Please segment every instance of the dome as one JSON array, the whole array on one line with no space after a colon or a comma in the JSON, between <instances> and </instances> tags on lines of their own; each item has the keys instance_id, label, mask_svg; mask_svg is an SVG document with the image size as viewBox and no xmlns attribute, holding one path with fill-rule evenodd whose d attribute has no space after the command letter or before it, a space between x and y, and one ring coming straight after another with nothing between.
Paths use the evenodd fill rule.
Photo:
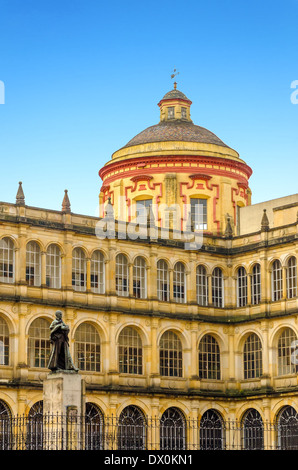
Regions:
<instances>
[{"instance_id":1,"label":"dome","mask_svg":"<svg viewBox=\"0 0 298 470\"><path fill-rule=\"evenodd\" d=\"M185 94L180 91L176 89L174 89L166 93L162 99L162 100L175 99L180 99L188 101L190 101L186 96Z\"/></svg>"},{"instance_id":2,"label":"dome","mask_svg":"<svg viewBox=\"0 0 298 470\"><path fill-rule=\"evenodd\" d=\"M123 148L129 147L142 144L157 142L176 141L193 142L211 144L229 148L226 144L219 139L214 133L200 126L193 124L191 121L179 120L166 121L162 121L156 125L150 126L138 134L127 143Z\"/></svg>"}]
</instances>

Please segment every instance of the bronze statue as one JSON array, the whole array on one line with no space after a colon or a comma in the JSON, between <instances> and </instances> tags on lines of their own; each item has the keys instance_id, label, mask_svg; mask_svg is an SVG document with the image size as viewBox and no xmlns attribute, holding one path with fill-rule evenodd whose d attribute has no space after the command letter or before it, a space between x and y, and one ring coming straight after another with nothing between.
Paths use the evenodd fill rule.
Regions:
<instances>
[{"instance_id":1,"label":"bronze statue","mask_svg":"<svg viewBox=\"0 0 298 470\"><path fill-rule=\"evenodd\" d=\"M68 337L69 331L69 327L63 322L62 317L62 312L58 310L56 313L56 318L50 326L50 341L52 345L52 348L49 360L48 367L51 371L67 370L71 370L77 372L78 370L74 365L70 354L69 347L69 341Z\"/></svg>"}]
</instances>

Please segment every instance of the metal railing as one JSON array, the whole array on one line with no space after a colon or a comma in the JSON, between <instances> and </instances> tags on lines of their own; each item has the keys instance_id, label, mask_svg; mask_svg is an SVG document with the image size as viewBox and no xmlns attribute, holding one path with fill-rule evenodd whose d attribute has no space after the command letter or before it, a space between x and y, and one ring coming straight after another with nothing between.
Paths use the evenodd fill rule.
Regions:
<instances>
[{"instance_id":1,"label":"metal railing","mask_svg":"<svg viewBox=\"0 0 298 470\"><path fill-rule=\"evenodd\" d=\"M0 417L0 450L168 450L172 451L191 450L261 450L265 449L298 450L298 419L292 419L282 424L249 422L241 423L234 421L215 423L210 422L203 425L194 420L189 420L167 423L163 423L157 418L144 418L144 422L123 422L117 417L112 416L93 420L85 416L37 415L33 417L24 416L10 417Z\"/></svg>"}]
</instances>

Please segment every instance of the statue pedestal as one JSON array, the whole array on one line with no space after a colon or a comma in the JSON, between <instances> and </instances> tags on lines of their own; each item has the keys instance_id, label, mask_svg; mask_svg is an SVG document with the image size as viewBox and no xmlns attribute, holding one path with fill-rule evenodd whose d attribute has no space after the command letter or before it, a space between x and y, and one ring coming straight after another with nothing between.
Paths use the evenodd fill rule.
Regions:
<instances>
[{"instance_id":1,"label":"statue pedestal","mask_svg":"<svg viewBox=\"0 0 298 470\"><path fill-rule=\"evenodd\" d=\"M79 373L72 371L59 371L49 373L43 384L43 406L45 438L44 447L49 450L69 449L68 450L80 449L82 444L82 434L84 426L84 421L83 417L85 413L84 392L84 381Z\"/></svg>"}]
</instances>

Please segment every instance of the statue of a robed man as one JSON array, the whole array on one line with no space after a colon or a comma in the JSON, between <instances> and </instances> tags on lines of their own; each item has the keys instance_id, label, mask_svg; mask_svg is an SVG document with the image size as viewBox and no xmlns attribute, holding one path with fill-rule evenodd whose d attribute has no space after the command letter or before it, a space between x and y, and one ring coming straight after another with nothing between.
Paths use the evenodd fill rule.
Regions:
<instances>
[{"instance_id":1,"label":"statue of a robed man","mask_svg":"<svg viewBox=\"0 0 298 470\"><path fill-rule=\"evenodd\" d=\"M50 340L52 347L48 364L48 368L53 371L64 370L68 370L77 372L78 370L73 363L70 353L69 348L69 341L68 337L69 331L69 327L63 322L62 317L62 312L58 310L55 315L56 315L56 319L51 323L50 328Z\"/></svg>"}]
</instances>

